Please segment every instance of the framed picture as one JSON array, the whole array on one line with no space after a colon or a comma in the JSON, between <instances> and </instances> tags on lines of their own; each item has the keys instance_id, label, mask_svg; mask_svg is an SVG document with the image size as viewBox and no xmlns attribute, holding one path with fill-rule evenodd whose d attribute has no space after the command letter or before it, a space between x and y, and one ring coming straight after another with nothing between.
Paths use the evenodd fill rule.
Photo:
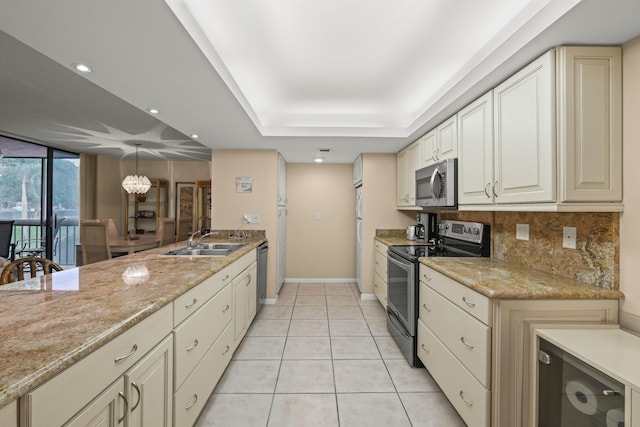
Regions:
<instances>
[{"instance_id":1,"label":"framed picture","mask_svg":"<svg viewBox=\"0 0 640 427\"><path fill-rule=\"evenodd\" d=\"M195 206L195 199L196 195L195 182L176 182L176 225L177 241L182 241L187 239L190 234L196 229Z\"/></svg>"}]
</instances>

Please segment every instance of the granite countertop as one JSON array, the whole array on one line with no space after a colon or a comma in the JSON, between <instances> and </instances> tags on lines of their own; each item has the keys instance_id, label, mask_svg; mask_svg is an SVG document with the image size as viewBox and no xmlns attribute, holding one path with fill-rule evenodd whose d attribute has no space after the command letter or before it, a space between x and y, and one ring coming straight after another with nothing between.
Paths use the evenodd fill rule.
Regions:
<instances>
[{"instance_id":1,"label":"granite countertop","mask_svg":"<svg viewBox=\"0 0 640 427\"><path fill-rule=\"evenodd\" d=\"M376 231L375 240L379 241L384 244L389 246L392 245L423 245L427 243L423 241L410 240L406 239L405 230L395 229L377 229Z\"/></svg>"},{"instance_id":2,"label":"granite countertop","mask_svg":"<svg viewBox=\"0 0 640 427\"><path fill-rule=\"evenodd\" d=\"M491 258L458 258L434 257L432 258L420 258L420 262L478 292L488 297L498 299L620 299L625 297L622 292L586 284L554 274L536 271L531 269Z\"/></svg>"},{"instance_id":3,"label":"granite countertop","mask_svg":"<svg viewBox=\"0 0 640 427\"><path fill-rule=\"evenodd\" d=\"M170 250L186 246L183 242L72 269L12 284L0 286L0 311L3 315L0 336L0 408L6 405L65 369L171 302L176 298L252 250L265 241L264 234L250 233L248 239L231 241L248 243L246 246L226 257L194 257L160 256ZM133 271L145 268L150 272L143 284L130 275ZM206 241L225 242L229 239L206 239Z\"/></svg>"}]
</instances>

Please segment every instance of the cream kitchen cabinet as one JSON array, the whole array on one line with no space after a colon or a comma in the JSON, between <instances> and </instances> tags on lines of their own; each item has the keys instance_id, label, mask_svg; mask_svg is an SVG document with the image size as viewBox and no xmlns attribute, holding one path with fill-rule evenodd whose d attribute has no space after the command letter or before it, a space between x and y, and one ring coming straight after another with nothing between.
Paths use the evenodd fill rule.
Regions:
<instances>
[{"instance_id":1,"label":"cream kitchen cabinet","mask_svg":"<svg viewBox=\"0 0 640 427\"><path fill-rule=\"evenodd\" d=\"M458 153L457 120L457 116L454 115L441 124L422 138L424 149L425 160L422 162L424 166L449 158L457 157Z\"/></svg>"},{"instance_id":2,"label":"cream kitchen cabinet","mask_svg":"<svg viewBox=\"0 0 640 427\"><path fill-rule=\"evenodd\" d=\"M614 299L508 299L490 298L424 265L420 265L420 283L418 337L418 355L454 407L469 426L516 427L528 427L530 389L529 368L532 361L530 355L535 329L544 325L564 323L617 323L618 301Z\"/></svg>"},{"instance_id":3,"label":"cream kitchen cabinet","mask_svg":"<svg viewBox=\"0 0 640 427\"><path fill-rule=\"evenodd\" d=\"M419 209L416 204L415 171L424 166L424 146L422 137L404 149L397 154L397 205L398 209Z\"/></svg>"},{"instance_id":4,"label":"cream kitchen cabinet","mask_svg":"<svg viewBox=\"0 0 640 427\"><path fill-rule=\"evenodd\" d=\"M13 402L7 405L0 408L0 425L10 427L18 426L18 418L17 413L18 415L17 401L13 401Z\"/></svg>"},{"instance_id":5,"label":"cream kitchen cabinet","mask_svg":"<svg viewBox=\"0 0 640 427\"><path fill-rule=\"evenodd\" d=\"M385 309L387 308L387 254L388 246L378 241L375 241L375 261L374 284L374 292L376 296Z\"/></svg>"},{"instance_id":6,"label":"cream kitchen cabinet","mask_svg":"<svg viewBox=\"0 0 640 427\"><path fill-rule=\"evenodd\" d=\"M254 262L246 268L234 279L233 285L233 315L234 337L234 350L239 345L247 331L256 313L256 290L257 283L256 279L257 273L257 265L254 258Z\"/></svg>"},{"instance_id":7,"label":"cream kitchen cabinet","mask_svg":"<svg viewBox=\"0 0 640 427\"><path fill-rule=\"evenodd\" d=\"M138 324L123 333L61 373L21 398L21 426L41 426L62 425L74 419L73 424L79 425L96 417L126 417L125 410L131 407L127 399L129 391L125 389L125 373L133 372L132 367L162 341L171 343L172 317L172 304L169 304ZM168 370L167 376L172 377L172 369Z\"/></svg>"},{"instance_id":8,"label":"cream kitchen cabinet","mask_svg":"<svg viewBox=\"0 0 640 427\"><path fill-rule=\"evenodd\" d=\"M493 142L489 142L488 131L490 127L488 122L490 102L484 97L459 112L460 174L459 199L460 209L482 210L599 211L617 211L622 209L621 138L621 52L619 47L558 47L547 52L493 90ZM488 148L491 144L493 153L490 157Z\"/></svg>"}]
</instances>

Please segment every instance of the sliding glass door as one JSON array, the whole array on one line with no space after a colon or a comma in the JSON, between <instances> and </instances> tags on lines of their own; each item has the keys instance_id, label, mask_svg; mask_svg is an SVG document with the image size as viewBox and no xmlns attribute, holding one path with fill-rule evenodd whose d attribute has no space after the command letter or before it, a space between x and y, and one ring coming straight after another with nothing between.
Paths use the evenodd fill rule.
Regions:
<instances>
[{"instance_id":1,"label":"sliding glass door","mask_svg":"<svg viewBox=\"0 0 640 427\"><path fill-rule=\"evenodd\" d=\"M75 265L75 246L77 242L77 231L79 204L79 160L78 155L39 145L0 136L0 219L15 221L12 239L16 247L16 257L39 256L47 257L64 266Z\"/></svg>"}]
</instances>

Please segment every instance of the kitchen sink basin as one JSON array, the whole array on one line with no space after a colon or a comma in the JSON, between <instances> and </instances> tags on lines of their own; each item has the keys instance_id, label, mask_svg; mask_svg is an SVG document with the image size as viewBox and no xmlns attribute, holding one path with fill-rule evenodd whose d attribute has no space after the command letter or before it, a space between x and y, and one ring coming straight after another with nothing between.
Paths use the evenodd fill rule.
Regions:
<instances>
[{"instance_id":1,"label":"kitchen sink basin","mask_svg":"<svg viewBox=\"0 0 640 427\"><path fill-rule=\"evenodd\" d=\"M204 244L200 244L195 247L186 247L178 249L162 254L166 256L197 256L220 257L228 256L230 254L246 245L246 243L206 243Z\"/></svg>"}]
</instances>

